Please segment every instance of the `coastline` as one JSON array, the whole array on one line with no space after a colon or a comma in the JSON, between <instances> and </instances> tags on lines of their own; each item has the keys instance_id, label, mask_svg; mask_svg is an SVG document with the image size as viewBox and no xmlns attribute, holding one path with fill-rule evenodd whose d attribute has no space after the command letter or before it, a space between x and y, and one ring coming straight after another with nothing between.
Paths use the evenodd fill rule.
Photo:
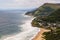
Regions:
<instances>
[{"instance_id":1,"label":"coastline","mask_svg":"<svg viewBox=\"0 0 60 40\"><path fill-rule=\"evenodd\" d=\"M46 40L44 39L43 39L43 35L41 35L45 32L51 31L43 28L40 28L40 30L37 34L32 40Z\"/></svg>"},{"instance_id":2,"label":"coastline","mask_svg":"<svg viewBox=\"0 0 60 40\"><path fill-rule=\"evenodd\" d=\"M44 39L43 39L43 35L41 35L45 32L51 31L43 28L39 28L39 30L37 32L30 40L46 40ZM32 17L33 17L34 20L35 18L36 17L31 16Z\"/></svg>"},{"instance_id":3,"label":"coastline","mask_svg":"<svg viewBox=\"0 0 60 40\"><path fill-rule=\"evenodd\" d=\"M39 29L36 33L30 40L33 40L37 35L39 31L40 33L40 31Z\"/></svg>"},{"instance_id":4,"label":"coastline","mask_svg":"<svg viewBox=\"0 0 60 40\"><path fill-rule=\"evenodd\" d=\"M34 40L38 38L37 37L39 34L41 30L40 31L40 27L39 29L32 38L28 39L30 40ZM35 19L35 17L27 15L24 16L27 17L27 16L32 18L31 21L34 19ZM31 23L31 22L30 21L30 23ZM35 28L35 27L34 26L34 28ZM36 26L36 28L37 28L37 27Z\"/></svg>"},{"instance_id":5,"label":"coastline","mask_svg":"<svg viewBox=\"0 0 60 40\"><path fill-rule=\"evenodd\" d=\"M4 38L2 38L1 40L26 40L24 37L26 36L29 35L29 34L32 35L33 37L29 38L29 40L32 40L32 38L34 38L38 32L39 28L35 28L30 25L31 24L31 22L34 18L30 16L25 15L24 17L31 17L31 19L27 21L27 20L24 21L26 23L20 26L24 26L23 29L24 29L24 27L26 27L27 26L28 29L30 29L24 32L18 33L19 34L11 35L12 36L4 37ZM30 31L32 34L30 34ZM28 27L29 26L29 28ZM29 33L27 34L27 33ZM23 36L21 37L21 36ZM29 24L29 25L28 24ZM25 26L24 25L25 25ZM34 32L35 31L35 32ZM32 33L33 32L33 33ZM22 38L23 37L23 38Z\"/></svg>"}]
</instances>

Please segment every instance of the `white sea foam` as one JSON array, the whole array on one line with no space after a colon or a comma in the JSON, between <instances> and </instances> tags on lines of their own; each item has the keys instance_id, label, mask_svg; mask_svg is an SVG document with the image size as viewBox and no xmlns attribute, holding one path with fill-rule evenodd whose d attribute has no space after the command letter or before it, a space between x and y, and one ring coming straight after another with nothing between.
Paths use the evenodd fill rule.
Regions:
<instances>
[{"instance_id":1,"label":"white sea foam","mask_svg":"<svg viewBox=\"0 0 60 40\"><path fill-rule=\"evenodd\" d=\"M2 40L30 40L38 33L39 29L40 28L33 27L31 26L31 22L33 18L30 19L25 21L24 20L25 24L21 25L18 26L21 27L22 27L22 32L19 33L15 35L13 35ZM26 17L28 17L27 15Z\"/></svg>"}]
</instances>

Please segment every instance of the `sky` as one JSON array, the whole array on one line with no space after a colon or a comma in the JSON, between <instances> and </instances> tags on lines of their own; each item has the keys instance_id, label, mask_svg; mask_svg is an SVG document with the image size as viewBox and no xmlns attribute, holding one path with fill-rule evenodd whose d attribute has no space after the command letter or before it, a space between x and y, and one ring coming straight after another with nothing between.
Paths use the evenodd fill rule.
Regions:
<instances>
[{"instance_id":1,"label":"sky","mask_svg":"<svg viewBox=\"0 0 60 40\"><path fill-rule=\"evenodd\" d=\"M0 0L0 9L18 9L31 8L36 8L42 5L43 4L48 2L49 3L60 3L60 0Z\"/></svg>"}]
</instances>

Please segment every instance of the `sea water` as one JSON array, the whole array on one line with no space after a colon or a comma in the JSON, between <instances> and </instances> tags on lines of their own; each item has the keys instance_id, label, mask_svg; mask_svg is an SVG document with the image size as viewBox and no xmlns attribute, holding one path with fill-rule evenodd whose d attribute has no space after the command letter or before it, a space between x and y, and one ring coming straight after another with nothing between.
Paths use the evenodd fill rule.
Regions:
<instances>
[{"instance_id":1,"label":"sea water","mask_svg":"<svg viewBox=\"0 0 60 40\"><path fill-rule=\"evenodd\" d=\"M0 11L0 37L1 35L0 40L32 40L33 37L38 33L39 29L40 28L33 27L31 26L31 22L33 19L34 18L26 15L25 16L26 11L21 11L23 12L19 11Z\"/></svg>"}]
</instances>

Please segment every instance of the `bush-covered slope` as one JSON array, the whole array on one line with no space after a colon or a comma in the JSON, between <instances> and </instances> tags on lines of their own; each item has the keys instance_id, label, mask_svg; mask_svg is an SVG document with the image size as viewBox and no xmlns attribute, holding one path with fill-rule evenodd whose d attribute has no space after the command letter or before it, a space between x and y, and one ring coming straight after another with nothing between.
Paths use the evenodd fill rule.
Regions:
<instances>
[{"instance_id":1,"label":"bush-covered slope","mask_svg":"<svg viewBox=\"0 0 60 40\"><path fill-rule=\"evenodd\" d=\"M44 4L44 5L40 7L40 10L39 8L33 13L31 13L35 15L33 16L37 17L32 21L31 25L32 23L32 27L33 26L37 27L35 26L39 27L39 23L41 22L46 23L44 25L47 23L58 23L59 22L60 24L60 5L58 4L49 4L48 3ZM37 13L37 11L38 11L38 12Z\"/></svg>"},{"instance_id":2,"label":"bush-covered slope","mask_svg":"<svg viewBox=\"0 0 60 40\"><path fill-rule=\"evenodd\" d=\"M47 16L51 13L58 9L59 7L60 9L60 4L48 3L46 3L44 4L37 9L31 12L27 12L26 14L28 15L31 14L29 15L40 16Z\"/></svg>"},{"instance_id":3,"label":"bush-covered slope","mask_svg":"<svg viewBox=\"0 0 60 40\"><path fill-rule=\"evenodd\" d=\"M30 13L34 16L35 16L35 20L34 18L31 23L33 27L36 27L49 29L52 31L46 32L45 31L43 38L45 38L45 40L60 40L60 4L54 4L50 3L46 3L40 7L36 10ZM27 14L28 14L28 13L27 12Z\"/></svg>"}]
</instances>

